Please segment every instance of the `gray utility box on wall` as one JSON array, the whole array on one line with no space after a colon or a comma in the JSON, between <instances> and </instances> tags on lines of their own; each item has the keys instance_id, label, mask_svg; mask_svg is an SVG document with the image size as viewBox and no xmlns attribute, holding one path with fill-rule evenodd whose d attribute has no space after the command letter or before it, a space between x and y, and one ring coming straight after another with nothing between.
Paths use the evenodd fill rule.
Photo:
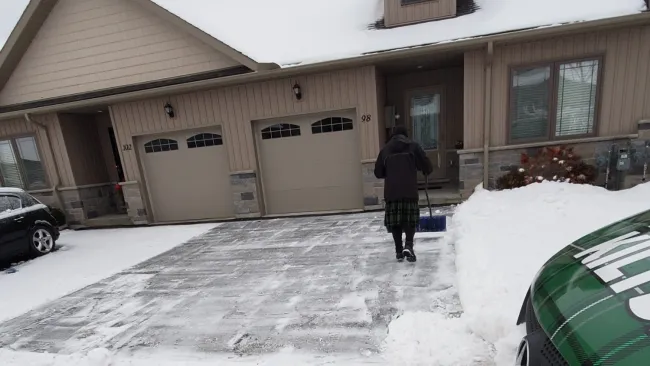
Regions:
<instances>
[{"instance_id":1,"label":"gray utility box on wall","mask_svg":"<svg viewBox=\"0 0 650 366\"><path fill-rule=\"evenodd\" d=\"M618 157L616 167L617 170L622 171L626 171L630 170L631 165L630 160L630 155L627 149L619 149L618 152Z\"/></svg>"}]
</instances>

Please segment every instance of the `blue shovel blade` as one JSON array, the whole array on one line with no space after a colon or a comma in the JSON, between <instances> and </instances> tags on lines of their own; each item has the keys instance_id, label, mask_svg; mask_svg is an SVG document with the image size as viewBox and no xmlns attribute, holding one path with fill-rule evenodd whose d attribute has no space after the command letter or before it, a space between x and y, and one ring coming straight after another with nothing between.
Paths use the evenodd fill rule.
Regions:
<instances>
[{"instance_id":1,"label":"blue shovel blade","mask_svg":"<svg viewBox=\"0 0 650 366\"><path fill-rule=\"evenodd\" d=\"M418 224L417 231L422 232L441 232L446 231L446 216L442 215L443 216L423 216L419 218L419 222Z\"/></svg>"}]
</instances>

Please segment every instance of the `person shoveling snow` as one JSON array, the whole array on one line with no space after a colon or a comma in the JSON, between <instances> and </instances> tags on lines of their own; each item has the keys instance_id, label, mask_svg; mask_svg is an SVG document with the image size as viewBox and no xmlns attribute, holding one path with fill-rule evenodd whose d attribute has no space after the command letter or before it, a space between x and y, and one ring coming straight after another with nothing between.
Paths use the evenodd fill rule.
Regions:
<instances>
[{"instance_id":1,"label":"person shoveling snow","mask_svg":"<svg viewBox=\"0 0 650 366\"><path fill-rule=\"evenodd\" d=\"M433 171L432 165L421 146L416 142L408 138L406 126L395 126L391 139L382 149L376 159L374 174L379 179L385 179L384 198L386 202L384 225L393 236L397 260L401 261L406 257L409 262L416 262L414 247L414 237L420 214L418 202L419 198L417 182L417 174L420 170L426 177ZM406 238L404 247L402 240L403 232Z\"/></svg>"}]
</instances>

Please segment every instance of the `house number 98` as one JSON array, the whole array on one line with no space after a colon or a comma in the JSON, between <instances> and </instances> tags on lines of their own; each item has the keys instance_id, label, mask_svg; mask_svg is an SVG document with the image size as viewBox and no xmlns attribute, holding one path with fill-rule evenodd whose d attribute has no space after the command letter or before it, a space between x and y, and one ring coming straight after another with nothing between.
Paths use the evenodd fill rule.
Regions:
<instances>
[{"instance_id":1,"label":"house number 98","mask_svg":"<svg viewBox=\"0 0 650 366\"><path fill-rule=\"evenodd\" d=\"M366 114L362 115L361 121L366 123L371 121L371 115L369 114Z\"/></svg>"}]
</instances>

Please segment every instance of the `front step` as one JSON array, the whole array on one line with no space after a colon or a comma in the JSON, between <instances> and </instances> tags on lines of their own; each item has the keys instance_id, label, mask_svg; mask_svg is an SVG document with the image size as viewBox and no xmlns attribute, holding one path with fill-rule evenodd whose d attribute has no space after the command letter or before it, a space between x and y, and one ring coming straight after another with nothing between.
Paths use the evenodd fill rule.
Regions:
<instances>
[{"instance_id":1,"label":"front step","mask_svg":"<svg viewBox=\"0 0 650 366\"><path fill-rule=\"evenodd\" d=\"M439 206L460 204L462 202L462 198L459 190L447 189L430 189L428 190L431 206ZM427 207L427 201L426 196L424 190L419 190L419 207Z\"/></svg>"},{"instance_id":2,"label":"front step","mask_svg":"<svg viewBox=\"0 0 650 366\"><path fill-rule=\"evenodd\" d=\"M133 226L133 223L128 215L124 214L125 215L107 215L87 220L83 222L83 226L89 228L115 227L126 226Z\"/></svg>"}]
</instances>

